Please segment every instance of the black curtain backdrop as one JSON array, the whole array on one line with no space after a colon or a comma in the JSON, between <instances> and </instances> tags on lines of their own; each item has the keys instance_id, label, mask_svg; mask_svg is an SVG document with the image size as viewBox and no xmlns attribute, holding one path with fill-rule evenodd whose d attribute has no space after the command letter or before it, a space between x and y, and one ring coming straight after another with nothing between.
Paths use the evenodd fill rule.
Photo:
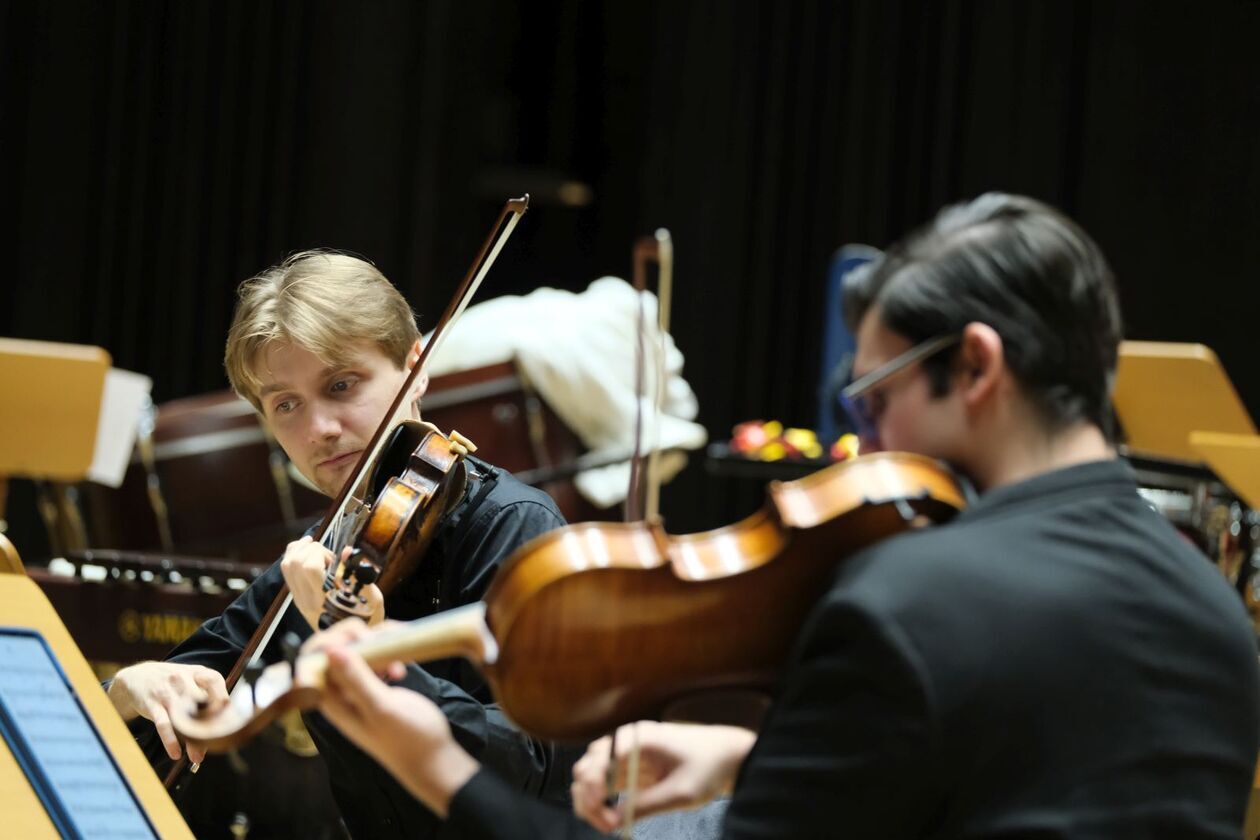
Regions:
<instances>
[{"instance_id":1,"label":"black curtain backdrop","mask_svg":"<svg viewBox=\"0 0 1260 840\"><path fill-rule=\"evenodd\" d=\"M4 3L0 10L0 184L9 222L0 227L6 262L0 293L0 335L100 344L124 367L153 376L157 401L225 387L220 355L237 283L296 249L328 245L368 255L410 297L426 328L440 311L504 197L533 188L536 203L485 286L484 297L552 285L577 290L602 273L628 274L631 239L664 225L677 243L675 331L710 434L722 439L739 420L765 416L808 425L814 416L826 264L834 249L847 241L885 245L947 203L995 189L1026 193L1063 207L1100 241L1118 275L1130 338L1206 342L1218 351L1254 415L1260 418L1260 389L1249 324L1260 300L1253 257L1260 220L1260 3L1250 0L1187 3L1109 2L660 2L163 2ZM686 531L728 523L757 503L761 490L705 475L698 459L664 496L670 530ZM566 178L588 183L595 199L582 209L563 205L548 186Z\"/></svg>"}]
</instances>

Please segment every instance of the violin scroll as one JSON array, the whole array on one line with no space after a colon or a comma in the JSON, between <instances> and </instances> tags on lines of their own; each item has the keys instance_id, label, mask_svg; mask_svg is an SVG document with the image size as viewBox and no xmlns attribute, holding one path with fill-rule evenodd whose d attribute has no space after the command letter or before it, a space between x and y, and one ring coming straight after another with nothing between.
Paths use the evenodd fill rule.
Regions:
<instances>
[{"instance_id":1,"label":"violin scroll","mask_svg":"<svg viewBox=\"0 0 1260 840\"><path fill-rule=\"evenodd\" d=\"M169 715L175 732L186 742L215 753L235 749L255 736L287 711L315 709L324 688L328 659L323 651L311 651L251 672L234 687L227 702L216 706L198 704L172 708ZM500 652L485 622L486 604L479 602L408 623L403 623L349 645L376 669L394 661L424 661L459 656L486 667L494 663Z\"/></svg>"}]
</instances>

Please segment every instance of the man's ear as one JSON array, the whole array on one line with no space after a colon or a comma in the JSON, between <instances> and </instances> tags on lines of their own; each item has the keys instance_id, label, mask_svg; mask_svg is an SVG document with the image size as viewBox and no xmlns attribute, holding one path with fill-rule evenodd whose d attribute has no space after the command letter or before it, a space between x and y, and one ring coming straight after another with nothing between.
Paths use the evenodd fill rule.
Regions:
<instances>
[{"instance_id":1,"label":"man's ear","mask_svg":"<svg viewBox=\"0 0 1260 840\"><path fill-rule=\"evenodd\" d=\"M429 377L427 373L423 373L415 379L410 396L411 401L417 401L426 393L429 382Z\"/></svg>"},{"instance_id":2,"label":"man's ear","mask_svg":"<svg viewBox=\"0 0 1260 840\"><path fill-rule=\"evenodd\" d=\"M1003 343L999 334L987 324L973 322L964 326L958 358L959 369L954 375L959 377L958 386L963 394L965 403L970 407L977 405L991 398L996 391L1002 376L1006 369Z\"/></svg>"},{"instance_id":3,"label":"man's ear","mask_svg":"<svg viewBox=\"0 0 1260 840\"><path fill-rule=\"evenodd\" d=\"M420 399L427 390L429 379L427 372L422 372L417 378L413 386L409 399L413 402ZM408 353L406 364L406 369L409 371L414 368L420 356L422 347L421 340L417 339Z\"/></svg>"}]
</instances>

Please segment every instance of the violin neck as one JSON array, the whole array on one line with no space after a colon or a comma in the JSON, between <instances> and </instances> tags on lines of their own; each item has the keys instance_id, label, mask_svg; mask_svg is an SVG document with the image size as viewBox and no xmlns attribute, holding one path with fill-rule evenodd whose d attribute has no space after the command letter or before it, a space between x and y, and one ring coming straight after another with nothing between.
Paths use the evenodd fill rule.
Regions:
<instances>
[{"instance_id":1,"label":"violin neck","mask_svg":"<svg viewBox=\"0 0 1260 840\"><path fill-rule=\"evenodd\" d=\"M369 664L378 667L393 661L427 662L456 656L465 658L478 665L492 664L498 656L498 646L485 621L486 606L482 601L406 623L363 639L352 646ZM322 673L327 660L319 653L317 662L313 662L308 666Z\"/></svg>"}]
</instances>

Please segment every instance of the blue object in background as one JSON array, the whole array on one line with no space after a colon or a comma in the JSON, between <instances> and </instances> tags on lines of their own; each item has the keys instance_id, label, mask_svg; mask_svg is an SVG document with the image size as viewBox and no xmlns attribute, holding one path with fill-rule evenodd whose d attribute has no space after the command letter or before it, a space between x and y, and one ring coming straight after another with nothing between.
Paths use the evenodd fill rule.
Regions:
<instances>
[{"instance_id":1,"label":"blue object in background","mask_svg":"<svg viewBox=\"0 0 1260 840\"><path fill-rule=\"evenodd\" d=\"M850 271L881 256L883 252L871 246L859 244L849 244L840 248L833 256L828 269L820 373L818 391L818 408L816 428L820 443L827 448L840 435L853 429L844 419L844 413L838 402L839 391L847 384L855 350L855 340L847 328L842 310L842 286L844 278Z\"/></svg>"}]
</instances>

